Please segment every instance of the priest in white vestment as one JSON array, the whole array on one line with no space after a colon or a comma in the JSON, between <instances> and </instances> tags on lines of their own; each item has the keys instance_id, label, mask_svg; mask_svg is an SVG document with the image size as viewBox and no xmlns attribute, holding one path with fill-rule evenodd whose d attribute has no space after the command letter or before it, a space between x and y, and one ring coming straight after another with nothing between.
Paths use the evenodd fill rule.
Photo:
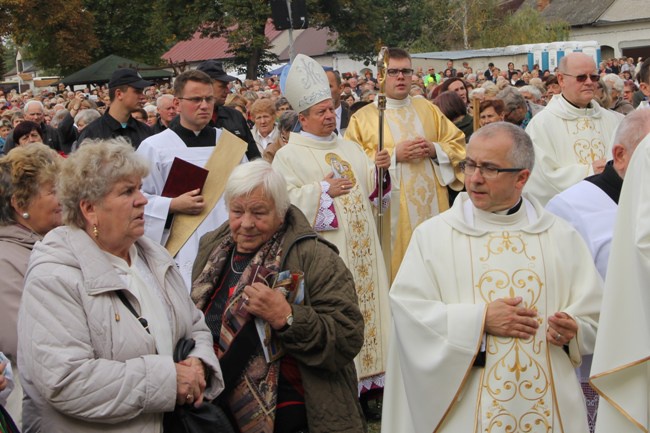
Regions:
<instances>
[{"instance_id":1,"label":"priest in white vestment","mask_svg":"<svg viewBox=\"0 0 650 433\"><path fill-rule=\"evenodd\" d=\"M611 155L612 140L616 127L623 117L621 114L600 107L593 97L599 77L595 63L591 57L582 53L572 53L562 58L559 66L558 81L563 93L554 96L545 109L532 118L526 129L534 143L536 158L536 168L526 186L526 190L544 205L554 196L587 177L602 172L607 158Z\"/></svg>"},{"instance_id":2,"label":"priest in white vestment","mask_svg":"<svg viewBox=\"0 0 650 433\"><path fill-rule=\"evenodd\" d=\"M277 152L273 160L273 167L286 177L291 202L300 209L322 237L336 245L343 260L354 278L359 304L364 320L364 344L355 361L361 391L383 386L390 320L388 296L389 285L374 218L371 199L376 203L377 188L376 166L387 169L391 158L386 150L377 154L374 164L357 144L340 138L335 134L336 118L327 75L319 64L307 56L298 55L291 66L283 93L299 115L302 131L291 134L288 143Z\"/></svg>"},{"instance_id":3,"label":"priest in white vestment","mask_svg":"<svg viewBox=\"0 0 650 433\"><path fill-rule=\"evenodd\" d=\"M583 355L591 353L594 347L602 290L601 281L587 248L577 232L562 220L545 211L534 198L521 194L535 162L532 142L522 129L512 124L499 122L484 126L472 135L463 166L467 193L461 193L450 210L421 224L415 231L390 292L393 325L384 399L382 432L419 433L444 432L546 432L588 433L587 417L581 390L575 371Z\"/></svg>"},{"instance_id":4,"label":"priest in white vestment","mask_svg":"<svg viewBox=\"0 0 650 433\"><path fill-rule=\"evenodd\" d=\"M601 277L605 280L614 227L623 180L630 160L637 146L650 131L650 110L637 110L627 115L620 124L616 131L612 153L613 160L607 162L603 172L589 177L555 196L546 206L546 210L562 218L578 231L587 244ZM598 405L598 395L589 384L592 356L585 356L579 369L581 382L585 396L589 418L590 431L593 431Z\"/></svg>"},{"instance_id":5,"label":"priest in white vestment","mask_svg":"<svg viewBox=\"0 0 650 433\"><path fill-rule=\"evenodd\" d=\"M390 152L392 158L390 171L393 197L383 229L387 231L381 237L390 239L390 256L386 259L391 282L397 272L413 231L420 223L449 208L449 191L461 191L464 179L457 165L465 156L465 135L429 101L423 98L413 98L409 96L413 74L410 55L405 50L390 48L388 54L389 58L385 81L386 103L384 130L384 148ZM353 115L346 131L345 138L361 145L370 158L374 158L379 142L379 111L376 103L362 108Z\"/></svg>"},{"instance_id":6,"label":"priest in white vestment","mask_svg":"<svg viewBox=\"0 0 650 433\"><path fill-rule=\"evenodd\" d=\"M200 167L205 166L215 152L228 152L223 157L223 163L231 167L247 161L243 151L231 149L215 149L223 130L208 126L214 107L212 80L208 75L200 71L187 71L176 78L174 85L175 98L181 122L175 122L166 130L143 141L136 152L150 161L150 173L143 181L142 191L148 200L145 210L145 235L163 245L167 244L169 233L168 217L179 214L194 215L207 214L200 224L192 232L187 234L187 238L174 257L189 291L191 286L191 272L201 236L206 233L215 229L227 220L228 216L223 197L219 197L211 209L205 209L206 201L199 190L190 191L174 198L161 196L174 160L177 157ZM230 173L225 171L217 174L223 176L224 184Z\"/></svg>"},{"instance_id":7,"label":"priest in white vestment","mask_svg":"<svg viewBox=\"0 0 650 433\"><path fill-rule=\"evenodd\" d=\"M591 383L601 397L596 425L596 433L644 433L650 430L650 294L648 288L650 280L650 226L648 219L650 208L650 136L647 136L638 147L628 168L619 203L619 210L615 226L601 313L601 326L599 330L591 371Z\"/></svg>"}]
</instances>

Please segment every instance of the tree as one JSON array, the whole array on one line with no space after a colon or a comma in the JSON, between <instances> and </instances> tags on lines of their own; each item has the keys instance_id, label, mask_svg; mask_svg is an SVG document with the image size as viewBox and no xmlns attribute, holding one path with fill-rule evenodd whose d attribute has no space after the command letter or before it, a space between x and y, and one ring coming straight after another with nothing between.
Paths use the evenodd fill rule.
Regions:
<instances>
[{"instance_id":1,"label":"tree","mask_svg":"<svg viewBox=\"0 0 650 433\"><path fill-rule=\"evenodd\" d=\"M484 33L481 37L481 44L488 47L537 43L565 40L569 38L570 28L568 22L560 20L548 22L537 10L530 7L525 7L510 15L508 15L501 25L496 27L493 31Z\"/></svg>"},{"instance_id":2,"label":"tree","mask_svg":"<svg viewBox=\"0 0 650 433\"><path fill-rule=\"evenodd\" d=\"M88 64L92 57L91 53L99 44L93 32L93 16L84 8L80 0L50 0L46 7L34 7L33 2L25 0L10 1L8 27L17 46L21 47L32 58L38 61L41 67L66 73Z\"/></svg>"},{"instance_id":3,"label":"tree","mask_svg":"<svg viewBox=\"0 0 650 433\"><path fill-rule=\"evenodd\" d=\"M422 36L411 46L421 51L433 51L476 48L480 43L480 38L482 34L493 31L494 26L499 24L499 0L427 0L425 9L430 12L423 27Z\"/></svg>"}]
</instances>

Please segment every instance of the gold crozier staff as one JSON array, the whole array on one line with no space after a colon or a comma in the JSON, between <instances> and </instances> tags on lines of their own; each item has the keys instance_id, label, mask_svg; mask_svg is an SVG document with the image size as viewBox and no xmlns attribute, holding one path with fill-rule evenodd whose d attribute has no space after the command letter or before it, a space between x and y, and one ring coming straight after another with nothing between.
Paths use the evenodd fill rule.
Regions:
<instances>
[{"instance_id":1,"label":"gold crozier staff","mask_svg":"<svg viewBox=\"0 0 650 433\"><path fill-rule=\"evenodd\" d=\"M378 104L379 120L379 134L378 153L384 149L384 115L386 107L385 81L386 77L386 71L388 64L388 48L384 46L379 52L377 66L377 79L379 86ZM383 200L384 190L383 186L384 172L384 168L378 168L378 197L379 203L377 217L377 227L380 244L383 250L383 241L382 236L383 230Z\"/></svg>"}]
</instances>

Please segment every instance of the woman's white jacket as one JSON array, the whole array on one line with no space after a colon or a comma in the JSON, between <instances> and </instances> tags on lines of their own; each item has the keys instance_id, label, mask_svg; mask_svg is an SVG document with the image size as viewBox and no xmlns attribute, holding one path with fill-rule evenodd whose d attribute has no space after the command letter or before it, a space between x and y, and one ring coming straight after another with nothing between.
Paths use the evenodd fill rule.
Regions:
<instances>
[{"instance_id":1,"label":"woman's white jacket","mask_svg":"<svg viewBox=\"0 0 650 433\"><path fill-rule=\"evenodd\" d=\"M19 315L19 365L25 391L34 403L24 407L25 431L103 433L118 432L161 433L163 412L174 410L176 398L176 373L172 356L157 355L154 339L116 295L116 291L128 289L105 255L83 230L67 227L59 227L48 234L43 241L35 245L26 275L24 292ZM140 256L145 258L163 291L164 297L171 311L171 327L174 346L182 338L194 338L196 346L191 355L200 358L210 370L205 397L210 401L224 389L221 371L214 353L211 333L205 324L203 315L193 304L172 259L160 245L142 236L136 243ZM139 304L130 292L126 295L138 312Z\"/></svg>"}]
</instances>

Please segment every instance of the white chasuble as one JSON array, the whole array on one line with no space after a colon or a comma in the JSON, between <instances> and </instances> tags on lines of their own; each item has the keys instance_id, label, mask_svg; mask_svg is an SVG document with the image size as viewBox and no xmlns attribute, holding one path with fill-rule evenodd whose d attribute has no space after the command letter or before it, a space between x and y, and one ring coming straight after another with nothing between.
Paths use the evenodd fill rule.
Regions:
<instances>
[{"instance_id":1,"label":"white chasuble","mask_svg":"<svg viewBox=\"0 0 650 433\"><path fill-rule=\"evenodd\" d=\"M384 225L384 229L389 231L391 242L391 256L387 260L388 270L392 279L397 272L413 231L419 224L449 208L447 186L457 190L462 189L463 176L458 167L458 163L465 158L465 142L463 133L439 111L437 107L425 99L409 97L403 100L388 99L385 113L384 136L384 146L391 154L392 158L390 170L392 185L392 201L388 212L390 219ZM370 158L374 159L378 144L378 110L376 105L368 105L353 115L346 131L346 139L359 143ZM434 144L437 154L437 163L430 158L426 158L404 162L397 162L395 148L399 142L422 137Z\"/></svg>"},{"instance_id":2,"label":"white chasuble","mask_svg":"<svg viewBox=\"0 0 650 433\"><path fill-rule=\"evenodd\" d=\"M352 181L354 185L349 193L333 198L334 213L338 224L337 228L318 232L323 238L337 246L340 256L353 275L360 309L364 319L364 344L355 361L358 377L366 389L372 382L383 387L383 378L372 379L384 373L390 319L388 296L389 283L378 237L369 195L375 190L375 166L359 146L354 143L341 139L333 134L330 140L320 141L292 132L289 143L276 152L272 166L286 177L291 202L303 212L314 227L321 204L321 180L334 170ZM363 379L371 379L368 383L363 384Z\"/></svg>"},{"instance_id":3,"label":"white chasuble","mask_svg":"<svg viewBox=\"0 0 650 433\"><path fill-rule=\"evenodd\" d=\"M382 421L382 433L524 433L588 433L587 415L580 385L575 370L583 355L592 353L601 299L601 281L587 248L578 233L565 222L545 211L538 202L527 197L519 210L512 215L495 215L474 208L466 193L461 193L450 210L426 221L416 228L390 292L393 331L389 353ZM488 304L496 299L522 297L522 305L536 310L539 327L535 337L525 339L497 337L486 333L484 323ZM548 317L558 312L565 312L578 324L578 333L568 344L566 351L546 340ZM485 366L474 365L483 347L485 348Z\"/></svg>"},{"instance_id":4,"label":"white chasuble","mask_svg":"<svg viewBox=\"0 0 650 433\"><path fill-rule=\"evenodd\" d=\"M555 95L546 108L532 118L526 129L533 142L535 149L535 165L525 189L544 205L554 196L594 173L592 163L600 159L611 160L612 141L615 131L623 116L612 111L603 109L593 100L591 108L581 109L573 106L560 95Z\"/></svg>"},{"instance_id":5,"label":"white chasuble","mask_svg":"<svg viewBox=\"0 0 650 433\"><path fill-rule=\"evenodd\" d=\"M601 396L595 431L599 433L644 433L650 431L650 225L648 218L650 211L650 134L637 146L627 170L619 202L619 209L615 225L602 305L601 320L591 371L591 385Z\"/></svg>"}]
</instances>

